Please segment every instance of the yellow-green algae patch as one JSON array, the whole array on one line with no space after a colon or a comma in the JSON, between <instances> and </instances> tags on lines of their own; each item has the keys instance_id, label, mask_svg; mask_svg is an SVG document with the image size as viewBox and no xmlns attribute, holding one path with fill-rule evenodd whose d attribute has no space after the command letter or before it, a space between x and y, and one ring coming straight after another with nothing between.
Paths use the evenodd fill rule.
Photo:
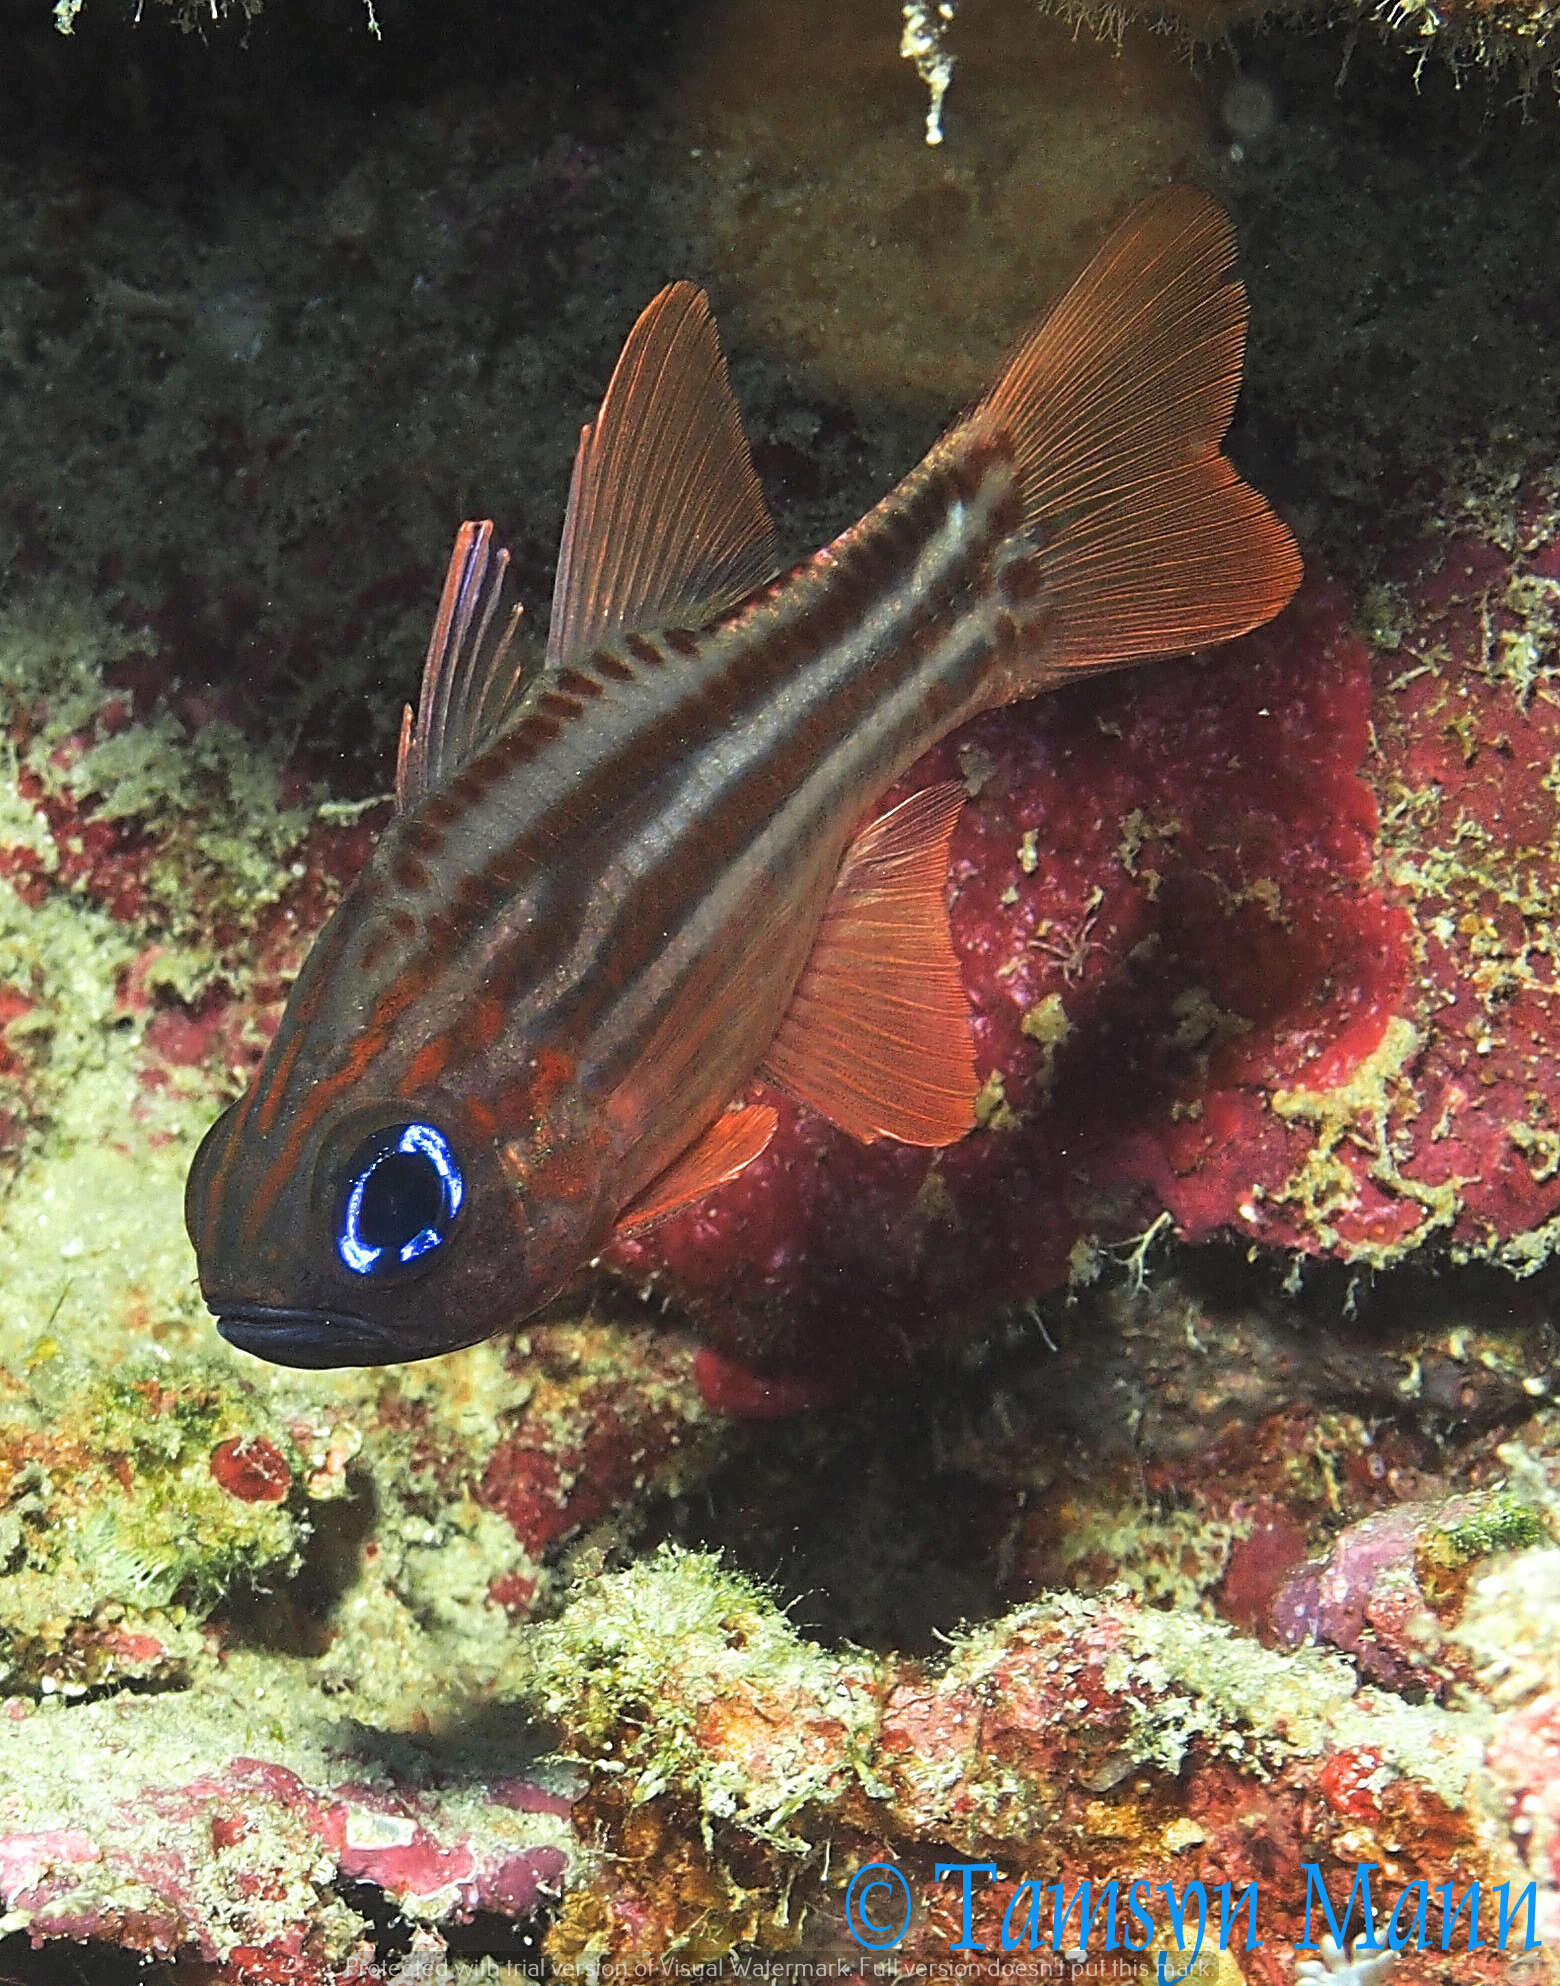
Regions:
<instances>
[{"instance_id":1,"label":"yellow-green algae patch","mask_svg":"<svg viewBox=\"0 0 1560 1986\"><path fill-rule=\"evenodd\" d=\"M308 821L305 812L280 807L280 770L264 749L217 724L192 741L166 712L117 730L106 721L105 661L135 645L88 608L52 593L0 615L0 689L27 738L19 758L12 747L1 818L25 828L24 846L51 848L39 811L17 791L22 771L78 805L90 796L93 816L133 822L155 845L135 869L146 899L134 918L118 918L50 873L36 903L0 882L0 979L33 1003L5 1032L21 1070L4 1080L31 1131L0 1209L0 1245L8 1266L0 1285L0 1364L19 1371L39 1336L92 1345L94 1365L110 1364L139 1342L165 1347L209 1341L182 1218L183 1183L194 1146L222 1102L224 1075L168 1066L149 1084L142 1064L147 1011L123 997L127 976L139 961L152 985L189 999L219 971L230 979L244 970L213 950L212 928L224 918L244 929L293 882L288 860Z\"/></svg>"},{"instance_id":2,"label":"yellow-green algae patch","mask_svg":"<svg viewBox=\"0 0 1560 1986\"><path fill-rule=\"evenodd\" d=\"M710 1821L730 1820L751 1834L800 1848L803 1839L784 1825L819 1803L835 1805L853 1791L886 1798L891 1770L950 1775L968 1799L970 1766L953 1751L941 1759L889 1758L876 1744L894 1665L857 1655L832 1656L797 1633L760 1587L709 1557L665 1548L655 1558L584 1584L557 1619L528 1631L521 1669L524 1691L634 1806L673 1791ZM1101 1647L1104 1681L1128 1714L1122 1762L1178 1771L1193 1741L1238 1760L1260 1776L1289 1760L1366 1739L1382 1758L1458 1805L1479 1763L1483 1716L1406 1703L1389 1693L1362 1686L1345 1657L1313 1648L1281 1653L1189 1612L1056 1593L951 1641L946 1659L923 1680L927 1703L973 1695L990 1703L998 1678L1030 1641ZM991 1760L979 1767L1004 1781L985 1788L994 1812L1019 1798L1014 1770Z\"/></svg>"},{"instance_id":3,"label":"yellow-green algae patch","mask_svg":"<svg viewBox=\"0 0 1560 1986\"><path fill-rule=\"evenodd\" d=\"M172 999L188 1002L217 977L241 994L254 967L244 953L257 918L286 894L308 812L283 806L277 757L227 726L208 725L191 739L166 712L132 720L105 681L107 662L128 644L91 609L53 593L0 616L0 684L15 728L0 796L0 829L36 859L27 893L0 880L0 982L31 1002L5 1033L14 1066L0 1086L21 1132L0 1204L0 1663L4 1687L80 1694L130 1679L173 1686L185 1679L201 1626L223 1607L250 1632L274 1634L263 1595L304 1566L315 1619L298 1630L330 1646L308 1680L373 1726L423 1727L499 1683L513 1648L509 1615L490 1596L498 1581L544 1598L552 1578L478 1492L502 1430L536 1391L527 1348L496 1341L426 1367L299 1373L265 1365L223 1345L200 1298L181 1203L194 1146L226 1099L231 1076L216 1050L201 1067L171 1065L149 1052L148 1021ZM130 873L143 890L126 917L114 917L49 858L82 811L145 836ZM564 1439L585 1366L558 1353L557 1420L538 1423L538 1443ZM27 775L70 809L55 830L18 784ZM622 1358L631 1367L640 1341L630 1332ZM0 1788L10 1773L0 1736Z\"/></svg>"},{"instance_id":4,"label":"yellow-green algae patch","mask_svg":"<svg viewBox=\"0 0 1560 1986\"><path fill-rule=\"evenodd\" d=\"M104 1314L138 1313L158 1339L187 1334L202 1314L183 1225L182 1195L190 1154L213 1109L209 1085L192 1076L149 1090L140 1069L142 1022L119 1007L117 987L139 951L135 937L105 912L60 893L33 908L8 884L0 883L0 981L26 990L36 1004L6 1030L10 1044L25 1055L31 1102L48 1117L48 1132L28 1154L0 1206L0 1246L8 1267L0 1283L0 1361L14 1367L40 1335L92 1335L102 1349Z\"/></svg>"},{"instance_id":5,"label":"yellow-green algae patch","mask_svg":"<svg viewBox=\"0 0 1560 1986\"><path fill-rule=\"evenodd\" d=\"M1424 1045L1419 1029L1400 1015L1390 1019L1376 1048L1340 1083L1324 1089L1297 1086L1273 1092L1272 1112L1286 1123L1309 1126L1317 1135L1301 1164L1270 1198L1293 1206L1324 1248L1344 1260L1384 1267L1418 1247L1429 1235L1454 1223L1461 1206L1458 1182L1425 1183L1402 1170L1392 1136L1394 1123L1417 1111L1411 1074ZM1369 1178L1395 1197L1412 1202L1421 1211L1413 1229L1390 1243L1352 1238L1341 1230L1338 1219L1358 1206L1359 1182L1355 1166L1344 1156L1346 1149L1366 1154Z\"/></svg>"},{"instance_id":6,"label":"yellow-green algae patch","mask_svg":"<svg viewBox=\"0 0 1560 1986\"><path fill-rule=\"evenodd\" d=\"M1145 1611L1130 1617L1118 1679L1154 1694L1140 1709L1133 1756L1175 1771L1193 1739L1265 1770L1288 1756L1319 1756L1325 1749L1365 1745L1399 1771L1430 1786L1451 1807L1463 1804L1479 1768L1488 1719L1483 1713L1409 1704L1392 1692L1361 1686L1352 1664L1341 1655L1313 1648L1275 1652L1223 1625L1184 1612Z\"/></svg>"},{"instance_id":7,"label":"yellow-green algae patch","mask_svg":"<svg viewBox=\"0 0 1560 1986\"><path fill-rule=\"evenodd\" d=\"M1224 1574L1238 1527L1197 1510L1126 1504L1114 1499L1096 1505L1073 1499L1076 1516L1068 1525L1060 1555L1069 1586L1089 1590L1089 1563L1109 1566L1113 1592L1125 1592L1149 1605L1198 1609Z\"/></svg>"},{"instance_id":8,"label":"yellow-green algae patch","mask_svg":"<svg viewBox=\"0 0 1560 1986\"><path fill-rule=\"evenodd\" d=\"M285 1495L302 1455L285 1429L260 1411L229 1375L187 1368L173 1383L164 1362L142 1358L102 1375L62 1350L47 1348L33 1360L26 1384L10 1376L0 1417L0 1687L75 1695L126 1675L167 1680L181 1674L198 1644L190 1635L237 1578L281 1578L294 1571L308 1530L301 1497ZM249 1501L225 1488L212 1462L225 1447L263 1456L276 1472L275 1494Z\"/></svg>"},{"instance_id":9,"label":"yellow-green algae patch","mask_svg":"<svg viewBox=\"0 0 1560 1986\"><path fill-rule=\"evenodd\" d=\"M1040 1066L1035 1080L1037 1089L1042 1095L1048 1091L1053 1080L1057 1055L1074 1030L1060 995L1053 991L1025 1011L1021 1023L1021 1033L1038 1044L1040 1052Z\"/></svg>"},{"instance_id":10,"label":"yellow-green algae patch","mask_svg":"<svg viewBox=\"0 0 1560 1986\"><path fill-rule=\"evenodd\" d=\"M1519 1279L1533 1276L1550 1261L1560 1247L1560 1216L1534 1227L1503 1238L1489 1236L1487 1242L1478 1246L1455 1243L1449 1252L1451 1260L1460 1266L1472 1261L1492 1260Z\"/></svg>"},{"instance_id":11,"label":"yellow-green algae patch","mask_svg":"<svg viewBox=\"0 0 1560 1986\"><path fill-rule=\"evenodd\" d=\"M0 614L0 690L27 719L28 741L13 769L33 774L45 792L90 805L94 819L133 823L152 843L136 871L148 898L150 915L168 935L183 941L192 962L207 950L213 925L225 917L243 925L278 900L295 878L290 862L311 822L310 809L282 804L280 763L230 722L211 718L191 734L169 710L158 708L130 722L107 720L106 709L118 701L104 684L104 660L129 655L146 646L145 638L113 629L90 605L61 592L44 592ZM13 775L7 815L39 834L40 815L16 794ZM188 998L200 981L179 987Z\"/></svg>"},{"instance_id":12,"label":"yellow-green algae patch","mask_svg":"<svg viewBox=\"0 0 1560 1986\"><path fill-rule=\"evenodd\" d=\"M867 1658L833 1657L795 1631L762 1588L709 1557L664 1548L653 1558L583 1585L557 1620L534 1627L526 1637L522 1659L523 1688L544 1716L562 1721L572 1742L588 1750L596 1770L622 1780L631 1804L642 1805L669 1790L694 1797L705 1820L728 1820L774 1846L802 1851L806 1844L788 1825L802 1808L838 1799L854 1773L868 1779L883 1666ZM699 1712L717 1707L724 1728L746 1730L755 1743L712 1748ZM827 1719L832 1742L820 1746L814 1725Z\"/></svg>"}]
</instances>

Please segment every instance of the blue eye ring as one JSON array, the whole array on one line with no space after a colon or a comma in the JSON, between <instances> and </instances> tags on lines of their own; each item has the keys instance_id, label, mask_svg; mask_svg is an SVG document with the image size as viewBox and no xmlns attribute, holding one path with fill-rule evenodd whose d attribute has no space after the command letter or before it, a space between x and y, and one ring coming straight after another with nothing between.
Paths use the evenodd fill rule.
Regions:
<instances>
[{"instance_id":1,"label":"blue eye ring","mask_svg":"<svg viewBox=\"0 0 1560 1986\"><path fill-rule=\"evenodd\" d=\"M413 1264L441 1247L465 1199L465 1180L450 1143L434 1125L418 1121L385 1128L360 1145L351 1165L335 1244L340 1261L353 1275L381 1277ZM416 1163L414 1172L402 1163L387 1175L385 1167L407 1159ZM385 1232L386 1225L398 1222L403 1233Z\"/></svg>"}]
</instances>

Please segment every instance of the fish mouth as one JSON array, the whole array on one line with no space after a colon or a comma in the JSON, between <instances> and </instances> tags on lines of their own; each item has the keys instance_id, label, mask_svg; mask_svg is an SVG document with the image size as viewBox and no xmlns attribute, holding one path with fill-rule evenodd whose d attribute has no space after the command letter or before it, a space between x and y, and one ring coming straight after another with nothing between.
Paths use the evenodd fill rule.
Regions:
<instances>
[{"instance_id":1,"label":"fish mouth","mask_svg":"<svg viewBox=\"0 0 1560 1986\"><path fill-rule=\"evenodd\" d=\"M350 1314L257 1305L235 1305L213 1302L218 1332L230 1345L268 1362L301 1369L318 1369L391 1363L402 1355L388 1329Z\"/></svg>"}]
</instances>

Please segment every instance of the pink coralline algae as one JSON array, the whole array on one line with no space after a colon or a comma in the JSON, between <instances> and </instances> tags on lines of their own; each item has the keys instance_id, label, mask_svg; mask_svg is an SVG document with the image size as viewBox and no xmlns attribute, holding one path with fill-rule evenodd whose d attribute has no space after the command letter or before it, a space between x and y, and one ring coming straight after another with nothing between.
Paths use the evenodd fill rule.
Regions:
<instances>
[{"instance_id":1,"label":"pink coralline algae","mask_svg":"<svg viewBox=\"0 0 1560 1986\"><path fill-rule=\"evenodd\" d=\"M499 1435L474 1490L478 1503L506 1518L531 1561L539 1562L558 1541L632 1503L648 1486L675 1482L682 1467L691 1465L711 1430L694 1382L698 1354L673 1334L621 1336L587 1325L560 1330L529 1357L521 1352L509 1362L524 1384L523 1404L499 1416ZM489 1596L517 1613L525 1611L535 1592L533 1579L510 1572Z\"/></svg>"},{"instance_id":2,"label":"pink coralline algae","mask_svg":"<svg viewBox=\"0 0 1560 1986\"><path fill-rule=\"evenodd\" d=\"M1291 1646L1314 1639L1351 1654L1363 1675L1396 1689L1444 1696L1453 1685L1471 1680L1467 1663L1448 1632L1461 1612L1470 1540L1485 1541L1490 1523L1512 1522L1520 1536L1522 1517L1489 1498L1451 1497L1436 1505L1405 1502L1352 1523L1334 1541L1325 1559L1298 1568L1272 1602L1271 1623L1279 1640Z\"/></svg>"},{"instance_id":3,"label":"pink coralline algae","mask_svg":"<svg viewBox=\"0 0 1560 1986\"><path fill-rule=\"evenodd\" d=\"M1268 1248L1381 1265L1431 1241L1523 1270L1543 1259L1560 1201L1560 1131L1546 1099L1560 1091L1553 1003L1560 852L1554 775L1560 716L1546 689L1560 585L1560 543L1535 512L1514 555L1464 539L1405 571L1395 624L1367 649L1343 592L1315 578L1276 625L1206 660L1166 663L985 718L920 762L898 790L961 775L971 796L954 841L950 902L986 1085L976 1133L940 1155L886 1143L865 1149L785 1098L773 1145L741 1178L609 1258L689 1306L722 1351L757 1368L825 1375L880 1368L971 1318L1086 1274L1095 1249L1141 1236L1165 1213L1188 1241L1228 1233Z\"/></svg>"},{"instance_id":4,"label":"pink coralline algae","mask_svg":"<svg viewBox=\"0 0 1560 1986\"><path fill-rule=\"evenodd\" d=\"M12 1783L0 1803L0 1883L9 1929L26 1929L35 1945L60 1938L95 1939L150 1956L204 1959L236 1986L283 1978L297 1986L343 1986L375 1976L373 1949L359 1920L329 1894L332 1880L373 1882L412 1921L462 1921L481 1911L521 1919L556 1900L573 1859L567 1798L519 1778L442 1783L404 1770L377 1771L372 1781L350 1777L348 1756L315 1751L299 1771L273 1757L237 1755L220 1768L159 1778L155 1761L182 1714L185 1730L202 1733L204 1712L149 1702L104 1710L99 1724L74 1723L68 1749L76 1763L48 1762L48 1734L32 1794ZM33 1814L50 1786L70 1824L38 1826Z\"/></svg>"},{"instance_id":5,"label":"pink coralline algae","mask_svg":"<svg viewBox=\"0 0 1560 1986\"><path fill-rule=\"evenodd\" d=\"M558 1845L481 1851L468 1839L448 1840L433 1802L409 1793L389 1796L373 1787L346 1787L319 1819L321 1837L335 1854L341 1875L374 1883L391 1899L416 1904L423 1913L467 1918L478 1909L520 1918L554 1895L568 1858ZM568 1816L569 1802L518 1782L501 1781L488 1792L493 1805L516 1812Z\"/></svg>"},{"instance_id":6,"label":"pink coralline algae","mask_svg":"<svg viewBox=\"0 0 1560 1986\"><path fill-rule=\"evenodd\" d=\"M1504 1716L1487 1751L1488 1768L1508 1795L1514 1834L1527 1844L1529 1871L1542 1883L1538 1935L1551 1949L1560 1937L1560 1693L1552 1690Z\"/></svg>"}]
</instances>

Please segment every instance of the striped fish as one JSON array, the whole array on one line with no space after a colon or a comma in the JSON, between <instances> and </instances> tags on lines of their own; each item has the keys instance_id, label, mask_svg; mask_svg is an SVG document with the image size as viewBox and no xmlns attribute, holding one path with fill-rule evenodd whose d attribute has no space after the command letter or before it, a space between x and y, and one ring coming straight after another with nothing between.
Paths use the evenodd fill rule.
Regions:
<instances>
[{"instance_id":1,"label":"striped fish","mask_svg":"<svg viewBox=\"0 0 1560 1986\"><path fill-rule=\"evenodd\" d=\"M430 642L418 709L403 722L394 820L307 959L252 1087L207 1133L190 1172L185 1208L205 1299L231 1343L281 1364L330 1366L423 1357L471 1343L551 1300L606 1243L704 1195L757 1158L775 1129L774 1107L749 1097L755 1077L787 1091L857 1136L945 1146L971 1129L979 1082L946 905L946 860L963 793L942 783L875 817L873 804L931 744L974 715L1082 674L1226 640L1276 615L1301 577L1293 538L1220 452L1240 383L1246 312L1228 219L1202 194L1171 189L1138 208L1018 347L994 387L862 521L779 577L773 535L704 294L685 282L664 289L635 325L574 463L544 668L526 672L499 602L506 562L486 522L461 527Z\"/></svg>"}]
</instances>

